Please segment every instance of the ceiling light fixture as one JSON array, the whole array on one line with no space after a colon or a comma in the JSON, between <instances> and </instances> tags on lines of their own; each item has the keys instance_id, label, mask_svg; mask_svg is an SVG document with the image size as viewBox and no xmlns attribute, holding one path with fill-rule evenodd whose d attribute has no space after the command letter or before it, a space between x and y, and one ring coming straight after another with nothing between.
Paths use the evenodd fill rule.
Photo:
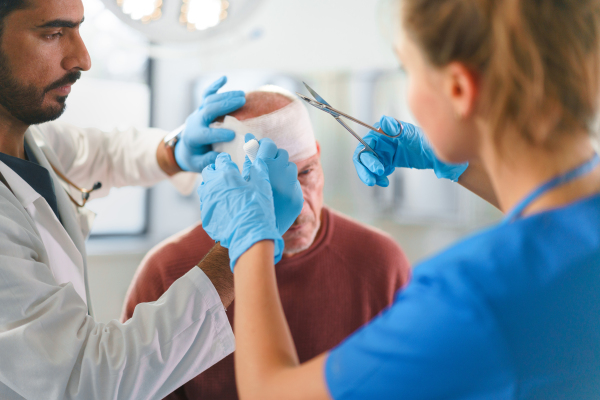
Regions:
<instances>
[{"instance_id":1,"label":"ceiling light fixture","mask_svg":"<svg viewBox=\"0 0 600 400\"><path fill-rule=\"evenodd\" d=\"M181 8L180 22L186 25L189 31L201 31L216 26L222 21L226 19L228 15L229 1L225 0L183 0L183 4Z\"/></svg>"},{"instance_id":2,"label":"ceiling light fixture","mask_svg":"<svg viewBox=\"0 0 600 400\"><path fill-rule=\"evenodd\" d=\"M267 1L259 0L102 0L108 10L112 12L123 22L144 34L155 47L165 45L179 47L194 43L212 43L217 39L225 41L241 35L253 40L259 36L250 37L246 34L250 29L244 22L249 21L256 10Z\"/></svg>"},{"instance_id":3,"label":"ceiling light fixture","mask_svg":"<svg viewBox=\"0 0 600 400\"><path fill-rule=\"evenodd\" d=\"M118 5L121 6L123 13L127 14L134 20L139 20L146 23L160 19L162 15L162 10L163 0L116 0Z\"/></svg>"}]
</instances>

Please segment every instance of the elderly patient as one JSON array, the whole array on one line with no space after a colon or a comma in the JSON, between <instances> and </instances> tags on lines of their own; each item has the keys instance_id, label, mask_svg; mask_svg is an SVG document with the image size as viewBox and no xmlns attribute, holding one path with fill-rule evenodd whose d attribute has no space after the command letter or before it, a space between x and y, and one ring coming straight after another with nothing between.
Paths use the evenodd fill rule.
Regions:
<instances>
[{"instance_id":1,"label":"elderly patient","mask_svg":"<svg viewBox=\"0 0 600 400\"><path fill-rule=\"evenodd\" d=\"M324 177L320 161L320 148L314 137L307 111L301 102L283 91L269 87L247 94L246 105L216 125L236 131L236 139L232 142L216 146L215 150L228 152L241 168L244 154L242 149L244 133L253 133L258 138L269 137L280 147L289 151L291 161L296 163L305 202L301 213L293 225L283 236L285 247L283 259L276 266L277 280L282 303L297 349L300 362L304 362L335 346L391 303L395 292L406 283L410 276L409 264L399 246L387 235L356 222L324 206L323 201ZM124 319L130 318L137 303L156 301L173 282L183 275L211 250L214 244L199 224L157 245L147 256L136 273L125 303ZM168 399L237 399L233 356L229 356L171 394ZM226 310L229 320L233 327L234 303Z\"/></svg>"}]
</instances>

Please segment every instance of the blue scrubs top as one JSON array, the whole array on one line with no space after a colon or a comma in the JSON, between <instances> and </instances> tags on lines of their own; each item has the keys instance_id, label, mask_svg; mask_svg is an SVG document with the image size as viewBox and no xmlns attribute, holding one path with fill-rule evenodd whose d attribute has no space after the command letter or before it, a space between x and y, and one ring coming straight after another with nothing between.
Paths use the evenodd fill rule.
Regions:
<instances>
[{"instance_id":1,"label":"blue scrubs top","mask_svg":"<svg viewBox=\"0 0 600 400\"><path fill-rule=\"evenodd\" d=\"M562 208L501 224L468 239L416 267L410 284L397 294L394 304L369 324L359 330L330 353L325 365L325 377L331 395L335 400L351 399L600 399L600 196L594 196Z\"/></svg>"}]
</instances>

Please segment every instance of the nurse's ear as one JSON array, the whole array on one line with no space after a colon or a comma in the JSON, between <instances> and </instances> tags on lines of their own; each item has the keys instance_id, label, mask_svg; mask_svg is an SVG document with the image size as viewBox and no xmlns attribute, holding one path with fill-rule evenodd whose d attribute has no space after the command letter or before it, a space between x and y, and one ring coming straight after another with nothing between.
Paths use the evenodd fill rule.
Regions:
<instances>
[{"instance_id":1,"label":"nurse's ear","mask_svg":"<svg viewBox=\"0 0 600 400\"><path fill-rule=\"evenodd\" d=\"M457 62L453 62L443 67L444 77L443 90L449 100L458 120L463 120L473 116L476 109L476 103L479 92L480 79L477 74L468 68L464 64Z\"/></svg>"}]
</instances>

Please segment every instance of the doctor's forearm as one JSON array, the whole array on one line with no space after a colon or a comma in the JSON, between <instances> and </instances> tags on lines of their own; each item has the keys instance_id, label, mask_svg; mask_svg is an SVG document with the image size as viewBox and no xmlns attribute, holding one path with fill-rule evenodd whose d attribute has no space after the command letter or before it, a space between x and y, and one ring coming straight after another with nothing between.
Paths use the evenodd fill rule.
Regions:
<instances>
[{"instance_id":1,"label":"doctor's forearm","mask_svg":"<svg viewBox=\"0 0 600 400\"><path fill-rule=\"evenodd\" d=\"M225 308L228 308L234 298L234 284L233 275L231 272L229 264L230 264L228 250L217 243L200 262L198 266L207 276L217 291Z\"/></svg>"},{"instance_id":2,"label":"doctor's forearm","mask_svg":"<svg viewBox=\"0 0 600 400\"><path fill-rule=\"evenodd\" d=\"M167 146L161 141L158 146L156 152L156 156L158 163L160 167L167 175L172 176L179 172L182 172L182 170L177 163L173 152L173 148Z\"/></svg>"}]
</instances>

